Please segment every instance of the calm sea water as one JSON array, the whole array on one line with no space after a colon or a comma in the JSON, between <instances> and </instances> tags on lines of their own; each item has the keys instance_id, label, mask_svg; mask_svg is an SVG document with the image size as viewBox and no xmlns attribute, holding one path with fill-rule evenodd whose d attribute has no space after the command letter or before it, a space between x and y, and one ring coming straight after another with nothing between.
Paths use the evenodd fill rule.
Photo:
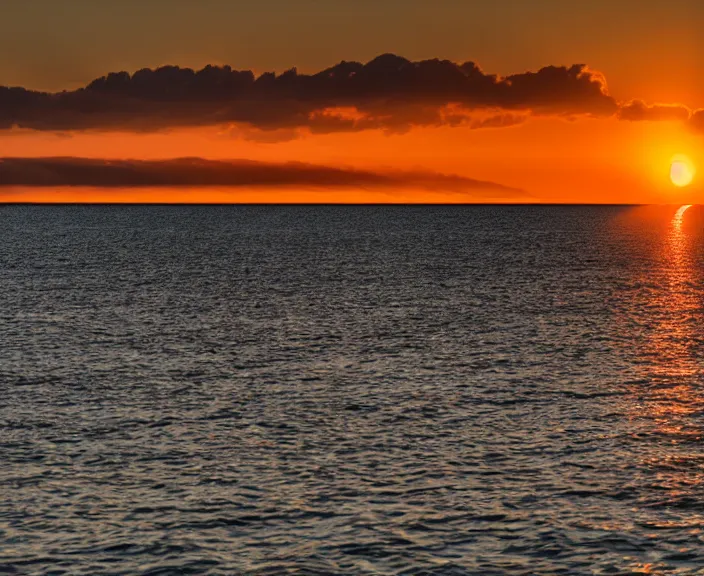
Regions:
<instances>
[{"instance_id":1,"label":"calm sea water","mask_svg":"<svg viewBox=\"0 0 704 576\"><path fill-rule=\"evenodd\" d=\"M704 209L670 207L3 207L0 215L0 573L36 575L169 574L338 575L704 574Z\"/></svg>"}]
</instances>

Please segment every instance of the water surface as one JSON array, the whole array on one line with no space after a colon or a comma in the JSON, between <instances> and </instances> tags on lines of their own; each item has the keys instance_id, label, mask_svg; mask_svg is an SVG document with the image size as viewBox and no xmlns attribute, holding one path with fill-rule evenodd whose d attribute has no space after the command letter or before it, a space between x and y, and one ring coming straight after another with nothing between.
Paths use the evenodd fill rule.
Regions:
<instances>
[{"instance_id":1,"label":"water surface","mask_svg":"<svg viewBox=\"0 0 704 576\"><path fill-rule=\"evenodd\" d=\"M704 565L703 324L704 209L669 207L272 207L0 206L0 572L34 575L161 574L481 575L516 574L698 574Z\"/></svg>"}]
</instances>

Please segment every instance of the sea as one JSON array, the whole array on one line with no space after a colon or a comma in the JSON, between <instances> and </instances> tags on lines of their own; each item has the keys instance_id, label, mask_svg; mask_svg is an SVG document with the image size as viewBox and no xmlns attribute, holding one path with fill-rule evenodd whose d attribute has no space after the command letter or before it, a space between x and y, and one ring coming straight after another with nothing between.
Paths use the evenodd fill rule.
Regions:
<instances>
[{"instance_id":1,"label":"sea","mask_svg":"<svg viewBox=\"0 0 704 576\"><path fill-rule=\"evenodd\" d=\"M263 206L1 205L0 210L0 575L366 575L423 576L704 574L704 210L698 206Z\"/></svg>"}]
</instances>

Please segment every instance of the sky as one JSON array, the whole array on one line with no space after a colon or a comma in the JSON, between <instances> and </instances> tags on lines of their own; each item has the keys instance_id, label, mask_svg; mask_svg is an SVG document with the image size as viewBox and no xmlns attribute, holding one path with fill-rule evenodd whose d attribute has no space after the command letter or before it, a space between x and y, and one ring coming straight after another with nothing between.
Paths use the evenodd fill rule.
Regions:
<instances>
[{"instance_id":1,"label":"sky","mask_svg":"<svg viewBox=\"0 0 704 576\"><path fill-rule=\"evenodd\" d=\"M134 161L119 170L141 174L127 186L115 186L115 167L88 186L77 174L104 169L81 162L42 165L44 181L16 175L19 169L37 171L36 165L0 162L0 201L168 201L485 202L698 202L704 191L697 176L686 189L673 186L668 175L672 158L685 156L704 173L704 99L703 1L697 0L623 0L613 1L511 0L297 0L105 0L4 0L0 34L0 85L25 89L0 92L0 158L67 157ZM221 168L208 164L186 190L139 162L184 157L237 161L224 182L203 174ZM240 162L254 160L290 176L292 166L338 171L335 178L311 182L297 174L287 183L250 182ZM112 72L135 72L169 65L199 70L208 65L251 71L251 76L226 74L229 88L222 88L222 75L115 76L101 83L92 82ZM345 69L345 81L322 83L309 77L343 61L367 66ZM267 71L280 75L268 84L257 79ZM361 182L350 178L350 172L374 175ZM417 64L432 59L450 62L452 66ZM279 76L295 66L298 77ZM402 59L376 58L391 53ZM44 94L65 91L61 97Z\"/></svg>"}]
</instances>

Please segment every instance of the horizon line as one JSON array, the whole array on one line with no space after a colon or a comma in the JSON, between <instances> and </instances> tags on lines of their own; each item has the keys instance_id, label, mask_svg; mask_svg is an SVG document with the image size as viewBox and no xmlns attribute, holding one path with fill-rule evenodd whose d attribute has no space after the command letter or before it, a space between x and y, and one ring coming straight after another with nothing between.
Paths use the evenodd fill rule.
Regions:
<instances>
[{"instance_id":1,"label":"horizon line","mask_svg":"<svg viewBox=\"0 0 704 576\"><path fill-rule=\"evenodd\" d=\"M17 206L100 206L129 207L142 206L167 207L249 207L253 206L270 207L342 207L455 207L490 206L537 206L552 207L585 206L631 207L644 206L675 206L679 207L688 204L676 203L615 203L593 202L451 202L364 202L357 203L351 202L89 202L66 202L0 201L0 207ZM700 204L694 203L690 206L697 206Z\"/></svg>"}]
</instances>

